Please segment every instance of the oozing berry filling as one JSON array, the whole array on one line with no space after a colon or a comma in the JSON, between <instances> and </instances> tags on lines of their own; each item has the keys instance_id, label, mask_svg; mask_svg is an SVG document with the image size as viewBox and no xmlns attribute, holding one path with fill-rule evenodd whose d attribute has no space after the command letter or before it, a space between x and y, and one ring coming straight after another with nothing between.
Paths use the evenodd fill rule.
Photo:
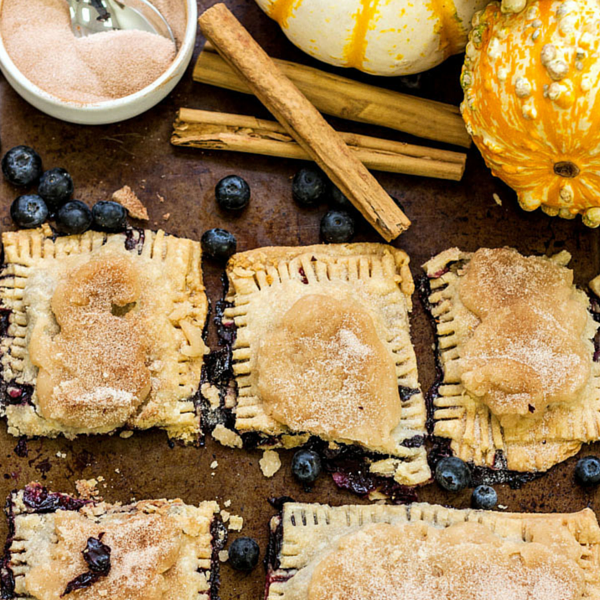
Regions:
<instances>
[{"instance_id":1,"label":"oozing berry filling","mask_svg":"<svg viewBox=\"0 0 600 600\"><path fill-rule=\"evenodd\" d=\"M100 533L98 538L92 537L88 538L86 547L82 552L84 558L90 570L80 575L68 583L64 591L61 595L61 598L75 591L89 587L96 583L100 578L109 574L111 567L111 548L101 541L105 533Z\"/></svg>"},{"instance_id":2,"label":"oozing berry filling","mask_svg":"<svg viewBox=\"0 0 600 600\"><path fill-rule=\"evenodd\" d=\"M218 592L220 584L220 566L219 553L226 545L228 534L226 528L220 519L213 519L210 530L211 531L212 545L211 563L209 596L210 600L219 600ZM201 569L200 571L205 573L208 578L208 573Z\"/></svg>"},{"instance_id":3,"label":"oozing berry filling","mask_svg":"<svg viewBox=\"0 0 600 600\"><path fill-rule=\"evenodd\" d=\"M129 251L137 249L138 255L141 254L144 245L145 239L145 234L144 230L136 228L129 228L125 233L126 237L125 244L125 248Z\"/></svg>"},{"instance_id":4,"label":"oozing berry filling","mask_svg":"<svg viewBox=\"0 0 600 600\"><path fill-rule=\"evenodd\" d=\"M86 505L91 504L90 500L79 499L68 495L54 492L50 492L40 484L34 483L25 487L23 494L23 501L30 513L50 513L59 510L65 510L76 511Z\"/></svg>"}]
</instances>

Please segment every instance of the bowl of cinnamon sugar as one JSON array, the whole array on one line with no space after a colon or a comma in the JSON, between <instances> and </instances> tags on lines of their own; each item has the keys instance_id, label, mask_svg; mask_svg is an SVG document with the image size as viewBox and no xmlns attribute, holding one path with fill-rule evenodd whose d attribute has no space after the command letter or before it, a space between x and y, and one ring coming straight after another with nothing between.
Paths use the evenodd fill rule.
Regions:
<instances>
[{"instance_id":1,"label":"bowl of cinnamon sugar","mask_svg":"<svg viewBox=\"0 0 600 600\"><path fill-rule=\"evenodd\" d=\"M176 42L156 34L136 30L103 32L86 37L76 38L72 31L68 3L64 0L0 0L0 68L11 86L28 102L45 113L62 120L78 124L97 125L119 122L138 115L153 107L171 92L187 69L195 46L197 26L197 0L151 0L171 26Z\"/></svg>"}]
</instances>

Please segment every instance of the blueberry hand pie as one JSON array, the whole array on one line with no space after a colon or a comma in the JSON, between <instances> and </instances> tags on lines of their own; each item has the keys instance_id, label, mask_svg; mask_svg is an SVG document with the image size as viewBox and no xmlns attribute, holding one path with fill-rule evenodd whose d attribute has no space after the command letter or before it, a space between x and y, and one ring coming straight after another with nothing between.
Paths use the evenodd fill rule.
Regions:
<instances>
[{"instance_id":1,"label":"blueberry hand pie","mask_svg":"<svg viewBox=\"0 0 600 600\"><path fill-rule=\"evenodd\" d=\"M236 389L234 393L209 396L212 408L228 410L233 428L226 434L222 423L215 426L214 436L231 445L242 445L242 440L252 440L262 446L294 447L304 444L312 437L324 441L331 450L349 445L367 453L371 473L394 478L399 484L412 485L427 481L430 475L423 443L426 415L424 400L419 387L415 355L410 341L408 315L414 286L405 253L392 247L378 244L352 244L286 248L263 248L235 255L228 263L227 273L229 281L228 306L224 313L223 326L235 329L233 361Z\"/></svg>"},{"instance_id":2,"label":"blueberry hand pie","mask_svg":"<svg viewBox=\"0 0 600 600\"><path fill-rule=\"evenodd\" d=\"M478 464L520 471L543 471L577 453L583 443L600 439L600 366L595 358L595 338L598 326L591 311L589 297L573 285L573 272L566 267L571 256L564 252L551 258L521 255L513 249L479 249L471 255L452 248L425 264L430 286L429 306L436 323L439 357L443 375L434 403L435 435L450 439L453 451L463 459Z\"/></svg>"},{"instance_id":3,"label":"blueberry hand pie","mask_svg":"<svg viewBox=\"0 0 600 600\"><path fill-rule=\"evenodd\" d=\"M470 510L459 510L424 504L397 506L384 505L331 507L322 505L288 503L272 522L266 600L501 600L580 600L600 597L600 530L594 513L589 509L573 514L508 514Z\"/></svg>"},{"instance_id":4,"label":"blueberry hand pie","mask_svg":"<svg viewBox=\"0 0 600 600\"><path fill-rule=\"evenodd\" d=\"M108 433L120 429L165 428L170 436L185 441L194 441L199 435L199 421L193 397L197 392L206 348L202 337L207 311L207 302L202 281L200 244L189 240L166 236L164 232L138 231L112 235L96 232L51 239L38 230L3 233L4 265L0 278L0 306L3 334L1 345L2 406L12 435L74 437L79 434Z\"/></svg>"},{"instance_id":5,"label":"blueberry hand pie","mask_svg":"<svg viewBox=\"0 0 600 600\"><path fill-rule=\"evenodd\" d=\"M50 492L38 484L30 484L25 489L11 494L7 507L9 522L9 538L1 569L1 597L6 599L53 600L68 598L79 600L205 600L216 597L218 577L218 550L223 544L223 529L217 516L218 506L213 502L205 502L197 506L186 505L180 500L148 500L125 506L80 499L62 494Z\"/></svg>"}]
</instances>

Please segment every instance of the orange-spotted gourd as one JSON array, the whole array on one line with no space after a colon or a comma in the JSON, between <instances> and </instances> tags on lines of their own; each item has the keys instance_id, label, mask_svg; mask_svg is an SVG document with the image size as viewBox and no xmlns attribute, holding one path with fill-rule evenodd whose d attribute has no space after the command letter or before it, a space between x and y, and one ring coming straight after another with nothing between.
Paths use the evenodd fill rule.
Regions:
<instances>
[{"instance_id":1,"label":"orange-spotted gourd","mask_svg":"<svg viewBox=\"0 0 600 600\"><path fill-rule=\"evenodd\" d=\"M278 22L289 39L300 48L315 58L337 66L354 67L368 73L386 76L408 75L428 70L452 55L463 51L466 44L471 20L475 12L485 6L488 0L256 0L262 9Z\"/></svg>"},{"instance_id":2,"label":"orange-spotted gourd","mask_svg":"<svg viewBox=\"0 0 600 600\"><path fill-rule=\"evenodd\" d=\"M465 97L461 107L467 128L492 172L515 190L522 208L530 212L540 207L548 215L571 219L580 213L585 224L591 227L600 226L600 61L600 2L587 0L527 0L524 10L516 14L503 13L499 2L493 2L474 17L462 75Z\"/></svg>"}]
</instances>

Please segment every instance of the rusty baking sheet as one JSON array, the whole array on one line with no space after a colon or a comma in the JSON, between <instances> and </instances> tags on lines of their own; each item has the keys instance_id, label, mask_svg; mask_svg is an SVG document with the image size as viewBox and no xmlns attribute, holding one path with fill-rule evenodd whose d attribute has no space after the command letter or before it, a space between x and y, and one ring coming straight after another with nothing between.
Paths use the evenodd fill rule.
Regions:
<instances>
[{"instance_id":1,"label":"rusty baking sheet","mask_svg":"<svg viewBox=\"0 0 600 600\"><path fill-rule=\"evenodd\" d=\"M326 207L301 211L291 200L291 178L300 165L296 161L173 148L169 143L172 122L179 106L232 112L270 118L258 100L192 82L191 65L184 79L167 100L144 115L121 124L99 127L74 126L47 117L20 99L3 78L0 82L0 117L2 152L22 142L38 149L47 166L63 166L73 174L77 198L91 203L105 198L126 183L134 188L149 208L152 227L198 240L205 229L221 226L237 234L239 251L266 245L309 245L319 242L319 221ZM287 495L299 501L339 504L362 501L352 494L337 490L329 477L323 475L308 494L292 478L289 466L291 453L281 452L284 467L271 479L265 479L257 465L262 453L227 449L209 439L203 448L170 447L163 432L136 433L129 439L99 436L72 441L43 439L27 442L28 456L16 455L17 439L7 435L4 422L0 426L0 498L35 479L56 490L74 493L76 479L105 477L99 489L107 500L128 502L133 498L181 498L190 504L204 499L231 500L230 512L244 516L243 534L258 538L264 556L269 518L275 513L267 499ZM455 183L376 173L386 190L401 201L414 225L395 243L411 255L414 277L421 276L420 264L452 244L472 252L481 246L513 246L523 253L552 253L565 249L572 253L577 282L583 285L600 272L598 232L585 228L580 222L551 219L539 212L528 214L517 208L514 194L489 174L476 150L470 150L464 181ZM574 485L574 458L518 490L498 485L499 504L513 511L573 511L598 506L598 493ZM379 85L457 104L462 96L458 80L461 60L457 57L423 76L404 79L377 79L356 73L343 73ZM229 6L271 55L326 68L296 50L251 0L227 0ZM242 175L252 186L251 206L238 218L220 213L213 199L214 183L231 172ZM418 299L411 322L424 391L431 387L435 374L432 330ZM221 599L261 599L265 573L260 567L248 575L236 573L226 563L221 570ZM419 490L419 500L468 507L471 493L444 495L434 483ZM416 143L420 141L391 131L331 119L336 128ZM7 212L17 190L0 181L0 219L4 230L13 227ZM213 304L221 294L221 268L205 262L205 281ZM364 224L356 237L356 241L378 241L377 235ZM200 11L212 4L212 0L199 0ZM584 454L600 450L600 446L585 447ZM5 536L7 526L1 520L0 535ZM502 207L494 201L494 192L502 199ZM204 41L199 38L196 54ZM218 468L209 468L216 459Z\"/></svg>"}]
</instances>

